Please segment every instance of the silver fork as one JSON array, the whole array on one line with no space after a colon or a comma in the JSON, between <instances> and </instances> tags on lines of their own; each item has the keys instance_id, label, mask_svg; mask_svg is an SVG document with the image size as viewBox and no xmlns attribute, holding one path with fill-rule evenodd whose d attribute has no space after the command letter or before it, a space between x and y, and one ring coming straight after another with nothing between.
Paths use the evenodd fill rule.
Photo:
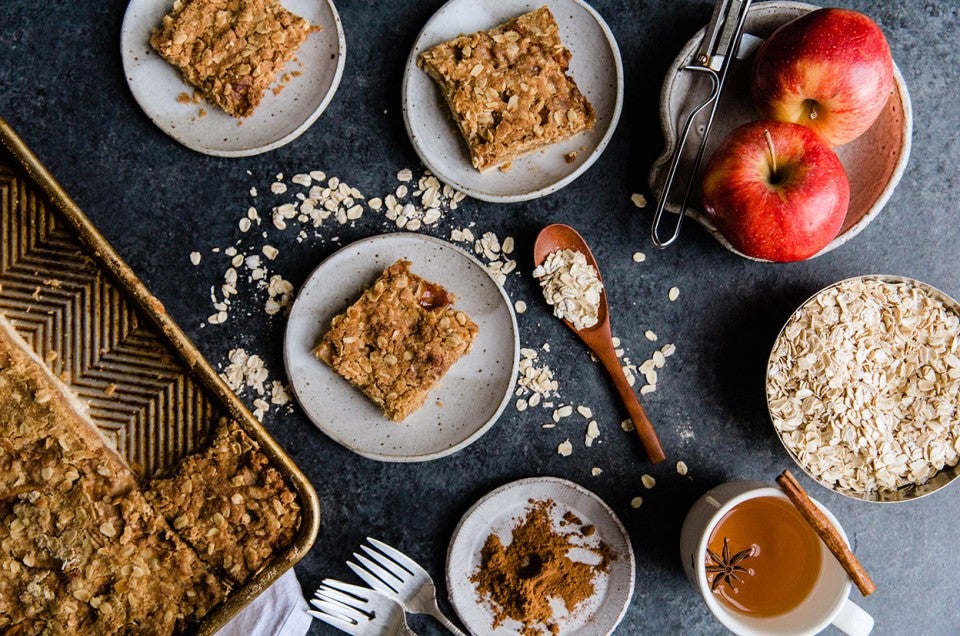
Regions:
<instances>
[{"instance_id":1,"label":"silver fork","mask_svg":"<svg viewBox=\"0 0 960 636\"><path fill-rule=\"evenodd\" d=\"M354 552L353 556L360 564L348 561L347 564L360 578L374 589L398 600L407 612L431 615L441 623L454 635L465 636L439 609L436 599L436 588L432 579L423 567L399 551L375 539L367 537L367 541L372 545L361 545L361 549L366 555Z\"/></svg>"},{"instance_id":2,"label":"silver fork","mask_svg":"<svg viewBox=\"0 0 960 636\"><path fill-rule=\"evenodd\" d=\"M352 585L333 579L324 579L310 602L317 610L307 610L310 615L342 631L355 636L379 636L383 634L405 636L417 636L407 625L403 608L395 599L368 588Z\"/></svg>"}]
</instances>

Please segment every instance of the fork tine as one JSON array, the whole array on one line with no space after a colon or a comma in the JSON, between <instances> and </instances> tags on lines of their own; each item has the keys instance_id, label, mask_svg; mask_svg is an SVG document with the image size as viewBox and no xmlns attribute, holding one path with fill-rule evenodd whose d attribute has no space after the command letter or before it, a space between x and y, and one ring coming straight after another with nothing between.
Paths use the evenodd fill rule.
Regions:
<instances>
[{"instance_id":1,"label":"fork tine","mask_svg":"<svg viewBox=\"0 0 960 636\"><path fill-rule=\"evenodd\" d=\"M413 574L423 571L423 568L409 557L396 549L374 538L367 537L367 541L392 559L397 563Z\"/></svg>"},{"instance_id":2,"label":"fork tine","mask_svg":"<svg viewBox=\"0 0 960 636\"><path fill-rule=\"evenodd\" d=\"M340 581L336 579L326 578L321 581L321 588L325 587L351 595L361 599L369 600L369 596L370 589Z\"/></svg>"},{"instance_id":3,"label":"fork tine","mask_svg":"<svg viewBox=\"0 0 960 636\"><path fill-rule=\"evenodd\" d=\"M319 610L321 610L325 613L332 615L339 619L352 623L355 622L343 611L335 611L331 608L330 610L324 610L320 603L320 602L325 599L315 598L310 600L310 604Z\"/></svg>"},{"instance_id":4,"label":"fork tine","mask_svg":"<svg viewBox=\"0 0 960 636\"><path fill-rule=\"evenodd\" d=\"M331 601L337 602L349 607L363 611L365 611L367 600L361 600L349 595L332 589L321 586L315 593L315 599Z\"/></svg>"},{"instance_id":5,"label":"fork tine","mask_svg":"<svg viewBox=\"0 0 960 636\"><path fill-rule=\"evenodd\" d=\"M381 581L371 573L351 561L347 561L346 564L354 573L373 589L386 595L395 598L398 592Z\"/></svg>"},{"instance_id":6,"label":"fork tine","mask_svg":"<svg viewBox=\"0 0 960 636\"><path fill-rule=\"evenodd\" d=\"M364 624L370 621L370 616L357 609L344 605L338 602L332 602L327 600L317 599L312 599L311 603L315 608L333 616L347 620L354 624Z\"/></svg>"},{"instance_id":7,"label":"fork tine","mask_svg":"<svg viewBox=\"0 0 960 636\"><path fill-rule=\"evenodd\" d=\"M384 584L391 588L395 593L398 592L404 581L396 575L367 558L363 554L354 553L353 556L367 570Z\"/></svg>"},{"instance_id":8,"label":"fork tine","mask_svg":"<svg viewBox=\"0 0 960 636\"><path fill-rule=\"evenodd\" d=\"M349 634L359 634L359 627L353 623L342 619L334 615L327 614L323 612L314 610L307 610L307 613L316 618L340 630Z\"/></svg>"},{"instance_id":9,"label":"fork tine","mask_svg":"<svg viewBox=\"0 0 960 636\"><path fill-rule=\"evenodd\" d=\"M386 555L367 545L361 545L361 549L376 562L400 581L408 580L416 574L409 571L409 569L398 563Z\"/></svg>"}]
</instances>

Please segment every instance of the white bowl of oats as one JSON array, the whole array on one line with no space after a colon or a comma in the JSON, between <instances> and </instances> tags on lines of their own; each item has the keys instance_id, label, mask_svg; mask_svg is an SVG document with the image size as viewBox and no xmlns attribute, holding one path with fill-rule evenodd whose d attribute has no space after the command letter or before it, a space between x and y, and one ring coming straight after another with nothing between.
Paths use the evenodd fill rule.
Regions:
<instances>
[{"instance_id":1,"label":"white bowl of oats","mask_svg":"<svg viewBox=\"0 0 960 636\"><path fill-rule=\"evenodd\" d=\"M776 339L767 365L766 396L771 420L788 453L807 474L826 487L851 498L875 502L899 502L918 498L939 490L960 476L960 304L945 293L920 281L893 275L870 275L847 279L826 287L804 302L791 316Z\"/></svg>"}]
</instances>

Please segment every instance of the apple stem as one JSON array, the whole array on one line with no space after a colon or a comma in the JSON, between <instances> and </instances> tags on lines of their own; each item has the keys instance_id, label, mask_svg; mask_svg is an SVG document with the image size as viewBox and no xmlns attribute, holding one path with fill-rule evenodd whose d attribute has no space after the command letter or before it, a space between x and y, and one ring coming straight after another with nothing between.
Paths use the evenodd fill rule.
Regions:
<instances>
[{"instance_id":1,"label":"apple stem","mask_svg":"<svg viewBox=\"0 0 960 636\"><path fill-rule=\"evenodd\" d=\"M764 134L766 140L772 163L772 175L774 180L776 180L778 171L777 162L777 157L771 133L765 129Z\"/></svg>"}]
</instances>

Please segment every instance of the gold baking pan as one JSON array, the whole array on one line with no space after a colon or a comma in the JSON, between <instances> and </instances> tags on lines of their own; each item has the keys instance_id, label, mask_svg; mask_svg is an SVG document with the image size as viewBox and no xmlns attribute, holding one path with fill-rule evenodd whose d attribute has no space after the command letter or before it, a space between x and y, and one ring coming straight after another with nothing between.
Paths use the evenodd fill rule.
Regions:
<instances>
[{"instance_id":1,"label":"gold baking pan","mask_svg":"<svg viewBox=\"0 0 960 636\"><path fill-rule=\"evenodd\" d=\"M320 515L318 496L308 480L225 383L142 283L2 118L0 122L0 310L47 365L89 406L89 414L102 433L143 480L172 465L199 445L222 415L234 419L252 437L297 494L303 518L290 546L276 553L267 566L200 622L197 634L212 634L309 551L318 531Z\"/></svg>"}]
</instances>

